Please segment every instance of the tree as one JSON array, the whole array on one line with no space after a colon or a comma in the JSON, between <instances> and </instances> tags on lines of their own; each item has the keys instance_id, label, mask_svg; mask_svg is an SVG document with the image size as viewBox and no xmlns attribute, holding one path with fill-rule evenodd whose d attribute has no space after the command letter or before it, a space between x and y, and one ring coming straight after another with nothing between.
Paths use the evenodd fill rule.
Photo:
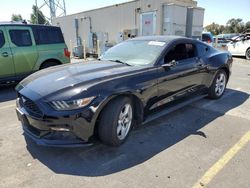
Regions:
<instances>
[{"instance_id":1,"label":"tree","mask_svg":"<svg viewBox=\"0 0 250 188\"><path fill-rule=\"evenodd\" d=\"M226 28L222 25L217 24L213 22L213 23L205 27L206 30L210 32L214 35L217 35L223 33L223 32L225 29Z\"/></svg>"},{"instance_id":2,"label":"tree","mask_svg":"<svg viewBox=\"0 0 250 188\"><path fill-rule=\"evenodd\" d=\"M31 14L29 22L33 24L44 24L48 25L49 23L49 22L46 18L42 12L42 11L39 10L37 6L33 5L32 8L32 14Z\"/></svg>"},{"instance_id":3,"label":"tree","mask_svg":"<svg viewBox=\"0 0 250 188\"><path fill-rule=\"evenodd\" d=\"M214 35L229 33L241 33L248 29L250 29L250 21L246 22L246 24L245 24L241 21L243 20L239 18L237 19L233 18L229 20L225 26L224 25L220 25L215 23L213 23L205 27L205 31L206 30L210 32Z\"/></svg>"},{"instance_id":4,"label":"tree","mask_svg":"<svg viewBox=\"0 0 250 188\"><path fill-rule=\"evenodd\" d=\"M21 15L19 14L12 14L11 19L11 21L20 22L18 21L23 21L23 19Z\"/></svg>"},{"instance_id":5,"label":"tree","mask_svg":"<svg viewBox=\"0 0 250 188\"><path fill-rule=\"evenodd\" d=\"M238 18L238 19L233 18L229 20L226 25L225 29L227 33L242 33L244 30L244 22L243 24L242 19Z\"/></svg>"},{"instance_id":6,"label":"tree","mask_svg":"<svg viewBox=\"0 0 250 188\"><path fill-rule=\"evenodd\" d=\"M250 21L248 21L245 25L245 30L250 29Z\"/></svg>"}]
</instances>

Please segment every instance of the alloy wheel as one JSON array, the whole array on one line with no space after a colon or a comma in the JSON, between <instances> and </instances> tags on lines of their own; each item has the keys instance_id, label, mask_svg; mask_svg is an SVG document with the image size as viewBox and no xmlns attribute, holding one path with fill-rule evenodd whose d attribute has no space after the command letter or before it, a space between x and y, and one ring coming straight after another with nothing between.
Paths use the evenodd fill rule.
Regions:
<instances>
[{"instance_id":1,"label":"alloy wheel","mask_svg":"<svg viewBox=\"0 0 250 188\"><path fill-rule=\"evenodd\" d=\"M225 74L221 73L220 73L217 78L216 81L215 92L217 96L221 96L223 93L225 89L226 85L226 78Z\"/></svg>"},{"instance_id":2,"label":"alloy wheel","mask_svg":"<svg viewBox=\"0 0 250 188\"><path fill-rule=\"evenodd\" d=\"M126 104L122 109L119 116L117 128L117 136L119 140L124 140L128 134L131 127L133 117L132 106L130 104Z\"/></svg>"}]
</instances>

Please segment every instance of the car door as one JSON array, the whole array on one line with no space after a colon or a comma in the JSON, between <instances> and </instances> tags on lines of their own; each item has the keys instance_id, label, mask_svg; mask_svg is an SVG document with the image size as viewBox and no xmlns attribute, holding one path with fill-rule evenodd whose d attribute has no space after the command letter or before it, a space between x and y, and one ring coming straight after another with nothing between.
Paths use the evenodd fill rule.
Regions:
<instances>
[{"instance_id":1,"label":"car door","mask_svg":"<svg viewBox=\"0 0 250 188\"><path fill-rule=\"evenodd\" d=\"M14 76L15 76L14 63L13 65L12 53L10 48L8 39L6 33L5 28L4 26L0 26L0 79L3 78Z\"/></svg>"},{"instance_id":2,"label":"car door","mask_svg":"<svg viewBox=\"0 0 250 188\"><path fill-rule=\"evenodd\" d=\"M243 50L242 50L244 45L243 40L244 37L242 36L238 36L240 37L237 37L234 41L230 43L230 46L229 51L234 55L244 55Z\"/></svg>"},{"instance_id":3,"label":"car door","mask_svg":"<svg viewBox=\"0 0 250 188\"><path fill-rule=\"evenodd\" d=\"M246 54L247 49L250 47L250 37L246 35L247 36L244 36L239 47L238 51L239 55L241 55L245 56Z\"/></svg>"},{"instance_id":4,"label":"car door","mask_svg":"<svg viewBox=\"0 0 250 188\"><path fill-rule=\"evenodd\" d=\"M158 102L153 105L150 109L153 109L177 99L192 93L198 91L203 88L202 83L205 76L204 72L206 67L202 59L198 57L198 55L195 43L190 42L192 41L188 41L186 42L182 42L173 44L166 53L161 62L158 69L159 78L158 81L158 94L159 98Z\"/></svg>"},{"instance_id":5,"label":"car door","mask_svg":"<svg viewBox=\"0 0 250 188\"><path fill-rule=\"evenodd\" d=\"M8 34L10 45L13 55L13 60L16 73L17 77L19 74L20 76L24 75L29 74L31 73L38 58L38 55L34 38L31 27L19 26L8 26L7 28L6 26L6 31Z\"/></svg>"},{"instance_id":6,"label":"car door","mask_svg":"<svg viewBox=\"0 0 250 188\"><path fill-rule=\"evenodd\" d=\"M236 55L237 54L236 49L236 42L235 41L231 41L227 46L228 47L228 51L233 55Z\"/></svg>"},{"instance_id":7,"label":"car door","mask_svg":"<svg viewBox=\"0 0 250 188\"><path fill-rule=\"evenodd\" d=\"M240 40L236 42L234 47L235 49L235 54L242 55L246 54L243 52L244 50L243 51L244 47L244 41L242 37L241 40Z\"/></svg>"}]
</instances>

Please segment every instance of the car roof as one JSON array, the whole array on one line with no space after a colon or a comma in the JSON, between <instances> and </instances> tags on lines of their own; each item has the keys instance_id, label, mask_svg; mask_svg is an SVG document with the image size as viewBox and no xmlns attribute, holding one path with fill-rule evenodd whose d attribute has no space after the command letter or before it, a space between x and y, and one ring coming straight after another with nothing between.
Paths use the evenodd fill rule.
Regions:
<instances>
[{"instance_id":1,"label":"car roof","mask_svg":"<svg viewBox=\"0 0 250 188\"><path fill-rule=\"evenodd\" d=\"M17 22L0 22L0 26L15 26L30 27L36 28L39 27L50 27L48 28L54 27L58 28L58 26L45 25L33 24L24 24L20 22L21 23Z\"/></svg>"},{"instance_id":2,"label":"car roof","mask_svg":"<svg viewBox=\"0 0 250 188\"><path fill-rule=\"evenodd\" d=\"M180 36L172 36L161 35L157 36L149 36L137 37L130 40L135 40L139 41L137 40L146 41L154 41L165 42L169 43L168 42L179 39L188 39L188 38Z\"/></svg>"},{"instance_id":3,"label":"car roof","mask_svg":"<svg viewBox=\"0 0 250 188\"><path fill-rule=\"evenodd\" d=\"M202 35L208 35L212 36L214 35L210 32L203 32Z\"/></svg>"}]
</instances>

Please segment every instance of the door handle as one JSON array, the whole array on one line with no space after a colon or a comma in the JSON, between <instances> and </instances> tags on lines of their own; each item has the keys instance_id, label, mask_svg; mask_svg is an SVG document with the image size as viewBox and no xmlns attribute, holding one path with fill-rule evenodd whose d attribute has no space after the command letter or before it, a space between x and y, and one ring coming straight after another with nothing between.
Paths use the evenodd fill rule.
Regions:
<instances>
[{"instance_id":1,"label":"door handle","mask_svg":"<svg viewBox=\"0 0 250 188\"><path fill-rule=\"evenodd\" d=\"M4 57L8 57L9 56L7 52L3 52L2 55Z\"/></svg>"}]
</instances>

